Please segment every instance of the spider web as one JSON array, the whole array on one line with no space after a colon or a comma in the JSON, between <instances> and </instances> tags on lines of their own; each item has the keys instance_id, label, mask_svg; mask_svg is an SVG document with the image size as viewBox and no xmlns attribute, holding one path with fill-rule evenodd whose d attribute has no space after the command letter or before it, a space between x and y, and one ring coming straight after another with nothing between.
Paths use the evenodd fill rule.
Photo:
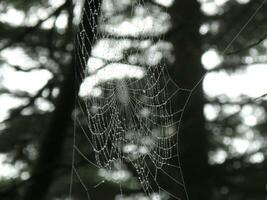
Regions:
<instances>
[{"instance_id":1,"label":"spider web","mask_svg":"<svg viewBox=\"0 0 267 200\"><path fill-rule=\"evenodd\" d=\"M75 116L75 123L80 130L80 135L75 129L74 134L73 157L70 191L70 198L81 198L81 195L74 194L74 176L81 187L87 199L95 199L96 191L100 189L104 191L104 184L110 187L112 182L119 185L119 194L114 198L119 200L142 199L150 200L167 199L188 199L181 169L178 151L178 132L185 107L194 89L201 83L205 75L198 82L192 90L181 88L171 80L167 67L162 61L164 56L162 49L156 47L164 44L164 35L169 27L161 28L167 22L159 18L159 13L153 13L156 9L153 5L141 0L131 1L105 0L102 5L98 0L85 0L85 6L90 9L83 9L83 15L77 37L77 59L82 69L79 75L82 80ZM267 0L264 0L256 11L228 45L223 52L224 55L231 45ZM103 179L99 181L93 180L89 175L92 171L92 167ZM89 164L84 171L80 169L77 161ZM127 188L130 184L136 186L131 188L135 195L132 199ZM147 52L154 49L152 58ZM127 21L122 25L122 18ZM135 19L138 14L139 22ZM150 26L146 23L150 22ZM132 182L128 180L136 180Z\"/></svg>"},{"instance_id":2,"label":"spider web","mask_svg":"<svg viewBox=\"0 0 267 200\"><path fill-rule=\"evenodd\" d=\"M162 199L188 199L186 192L179 159L178 148L178 134L182 116L187 102L192 91L178 86L171 79L164 61L167 54L168 45L164 40L164 34L168 29L168 15L161 9L152 4L142 1L128 1L104 0L101 5L100 1L86 0L84 6L90 9L84 9L82 18L77 36L77 60L83 71L79 75L82 81L79 93L78 107L75 114L75 122L80 132L75 131L71 187L71 194L74 189L74 177L80 186L87 199L95 199L97 191L104 190L105 185L117 184L119 189L116 199L149 199L153 200ZM88 180L86 173L97 173L103 180ZM80 169L76 160L87 163L87 169ZM129 192L128 185L136 185L132 187L133 192ZM124 21L119 21L122 16Z\"/></svg>"}]
</instances>

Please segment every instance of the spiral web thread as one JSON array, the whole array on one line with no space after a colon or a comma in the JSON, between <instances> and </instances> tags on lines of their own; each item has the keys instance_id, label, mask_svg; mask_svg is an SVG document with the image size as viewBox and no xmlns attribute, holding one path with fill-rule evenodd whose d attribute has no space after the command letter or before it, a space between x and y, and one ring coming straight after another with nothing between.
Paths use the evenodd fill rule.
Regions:
<instances>
[{"instance_id":1,"label":"spiral web thread","mask_svg":"<svg viewBox=\"0 0 267 200\"><path fill-rule=\"evenodd\" d=\"M92 193L112 181L120 185L119 194L115 200L129 199L124 192L125 185L129 182L119 178L107 181L103 180L93 183L84 179L86 174L82 174L76 161L78 157L97 171L112 172L130 169L133 178L135 176L144 195L132 199L152 200L165 199L188 199L182 174L178 152L178 134L181 120L185 107L193 91L205 77L201 78L192 90L180 88L172 81L168 73L167 67L161 62L150 64L141 59L133 59L132 55L143 55L146 50L164 41L164 37L153 35L159 27L152 26L156 28L148 33L141 24L137 25L138 32L130 31L127 34L116 32L116 28L105 28L111 16L100 8L100 1L86 0L86 4L91 8L90 13L84 12L77 38L77 47L80 51L77 59L84 70L80 75L84 80L80 90L80 98L77 104L80 111L75 113L75 123L81 130L80 136L74 132L73 160L70 193L70 199L75 199L73 192L74 176L88 199L95 199ZM148 16L153 13L150 0L123 1L115 0L103 0L109 5L131 4L131 15L127 15L127 19L134 18L137 7L142 8ZM257 13L267 0L263 0L261 4L234 38L226 47L223 55ZM93 39L88 36L84 23L89 24L94 34ZM120 56L117 50L118 45L131 50ZM102 40L106 45L101 52L95 50L97 44ZM89 53L86 44L95 46ZM99 19L97 23L93 19L97 14ZM85 148L80 144L81 140L86 143ZM118 7L119 17L122 12ZM95 63L89 62L94 58ZM163 35L166 30L158 34Z\"/></svg>"},{"instance_id":2,"label":"spiral web thread","mask_svg":"<svg viewBox=\"0 0 267 200\"><path fill-rule=\"evenodd\" d=\"M179 161L177 136L182 116L188 99L192 91L188 89L180 88L171 79L166 66L163 62L164 58L160 58L158 62L154 62L158 55L164 56L161 47L166 46L163 35L169 28L157 31L158 27L157 23L165 23L163 19L157 19L159 13L154 13L155 5L142 1L125 1L124 8L120 8L112 13L111 5L117 5L123 1L104 0L102 6L96 5L96 1L89 0L85 2L91 9L90 13L83 11L83 16L77 38L77 47L80 51L77 60L84 70L80 75L84 79L79 92L80 96L77 104L80 111L75 114L76 125L81 131L80 135L74 135L74 146L73 173L88 199L95 199L92 190L98 190L110 181L117 183L120 189L118 199L127 199L124 193L125 184L129 183L129 179L134 179L138 184L136 191L142 191L144 198L153 200L160 199L188 199L186 192ZM118 177L107 181L103 176L103 180L94 183L85 181L74 160L79 157L91 167L108 174L117 171ZM117 12L122 12L117 15L122 17L125 7L131 8L131 13L126 19L133 28L126 33L118 31L108 23L113 18L109 17ZM137 12L142 18L149 17L154 20L150 29L147 29L141 20L140 26L132 19L137 17ZM131 177L126 180L122 180L122 171L131 171ZM89 24L94 34L92 41L85 27ZM79 144L77 137L88 145L84 146ZM88 51L86 44L93 46L92 51ZM98 16L97 24L92 18ZM104 9L111 9L111 14ZM163 15L165 10L159 10ZM150 62L148 61L150 55Z\"/></svg>"}]
</instances>

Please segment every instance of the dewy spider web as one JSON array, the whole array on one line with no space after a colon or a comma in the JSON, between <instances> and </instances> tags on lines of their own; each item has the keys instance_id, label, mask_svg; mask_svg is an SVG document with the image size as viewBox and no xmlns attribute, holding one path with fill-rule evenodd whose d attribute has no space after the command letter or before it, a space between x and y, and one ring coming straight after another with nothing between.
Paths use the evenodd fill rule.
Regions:
<instances>
[{"instance_id":1,"label":"dewy spider web","mask_svg":"<svg viewBox=\"0 0 267 200\"><path fill-rule=\"evenodd\" d=\"M125 199L129 193L127 186L131 180L136 180L137 186L134 191L145 193L143 199L188 199L182 174L178 152L178 134L181 120L185 107L193 91L204 77L191 90L179 87L171 79L166 66L162 61L164 56L164 50L167 46L162 35L168 30L166 13L153 5L139 0L134 1L104 0L101 5L100 1L92 0L85 0L85 6L90 9L84 9L79 31L77 37L77 60L83 71L79 74L83 81L79 93L80 97L77 103L80 111L75 116L76 125L82 131L78 136L75 130L74 138L72 176L70 193L74 189L73 180L74 174L88 199L93 199L97 190L112 182L119 185L119 195L116 199ZM86 172L87 168L94 168L99 175L103 175L101 180L93 180ZM75 162L79 158L89 164L85 171L80 170ZM131 175L126 176L129 171Z\"/></svg>"},{"instance_id":2,"label":"dewy spider web","mask_svg":"<svg viewBox=\"0 0 267 200\"><path fill-rule=\"evenodd\" d=\"M87 140L87 149L85 153L76 141L74 147L76 158L78 154L92 166L107 173L116 171L120 173L126 169L131 171L133 177L137 178L140 187L137 191L142 191L147 198L154 199L181 199L185 190L178 160L177 141L177 134L185 104L190 91L179 87L171 80L166 67L159 58L150 58L150 63L146 61L152 53L162 56L161 48L169 47L160 35L169 28L162 25L163 29L156 33L157 25L154 19L158 13L167 14L154 6L140 1L128 2L116 11L113 6L121 2L105 0L101 8L100 1L86 1L85 4L91 9L89 13L84 9L77 40L77 47L80 51L77 55L79 63L84 70L80 75L83 80L79 93L82 98L78 103L82 114L76 118L77 124L81 129L83 140ZM121 34L112 26L109 17L117 12L122 12L118 16L123 15L123 9L130 9L130 16L125 17L133 29ZM90 188L97 188L107 183L101 181L88 185L78 171L74 163L73 170L79 182L87 194L88 199L94 199L90 192ZM123 191L127 180L117 177L116 181L120 186L120 198L123 199ZM178 95L183 95L184 101L178 109L174 101ZM154 20L149 28L139 19ZM158 18L159 23L166 22L167 17L163 15L163 19ZM88 28L93 32L93 40L89 37ZM88 51L88 45L93 46L92 52ZM179 191L179 187L182 194L173 192ZM142 57L143 52L149 54ZM119 55L121 50L129 52L123 52ZM153 9L158 12L153 14ZM98 17L98 22L93 18Z\"/></svg>"}]
</instances>

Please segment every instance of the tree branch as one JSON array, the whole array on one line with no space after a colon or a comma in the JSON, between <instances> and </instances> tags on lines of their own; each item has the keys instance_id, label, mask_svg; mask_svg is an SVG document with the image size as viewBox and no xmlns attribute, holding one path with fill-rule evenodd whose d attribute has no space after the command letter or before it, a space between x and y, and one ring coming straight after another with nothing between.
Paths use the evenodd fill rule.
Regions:
<instances>
[{"instance_id":1,"label":"tree branch","mask_svg":"<svg viewBox=\"0 0 267 200\"><path fill-rule=\"evenodd\" d=\"M234 51L228 53L225 55L231 55L239 53L250 49L258 45L264 41L267 37L267 32L263 37L256 42L253 43L249 45L244 48Z\"/></svg>"},{"instance_id":2,"label":"tree branch","mask_svg":"<svg viewBox=\"0 0 267 200\"><path fill-rule=\"evenodd\" d=\"M24 37L32 32L33 32L38 28L46 21L52 17L52 16L57 15L66 7L67 3L65 2L64 4L59 7L50 15L47 18L39 20L36 25L32 26L33 27L28 27L24 32L12 39L8 41L5 45L0 48L0 52L1 51L9 47L14 43L19 41L23 39Z\"/></svg>"}]
</instances>

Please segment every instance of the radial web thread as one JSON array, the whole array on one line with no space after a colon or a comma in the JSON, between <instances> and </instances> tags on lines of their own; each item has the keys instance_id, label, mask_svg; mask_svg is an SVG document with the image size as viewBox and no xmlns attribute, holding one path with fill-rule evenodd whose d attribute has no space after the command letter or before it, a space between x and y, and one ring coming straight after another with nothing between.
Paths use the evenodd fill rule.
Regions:
<instances>
[{"instance_id":1,"label":"radial web thread","mask_svg":"<svg viewBox=\"0 0 267 200\"><path fill-rule=\"evenodd\" d=\"M79 31L78 31L76 48L78 49L77 60L83 71L79 75L83 80L80 88L75 117L77 128L74 137L73 178L77 180L88 199L95 199L95 190L101 190L106 185L113 183L117 184L119 189L116 199L120 200L133 198L131 199L187 199L187 197L178 154L178 133L184 110L192 90L181 88L171 79L165 61L171 45L164 40L164 33L170 28L168 24L169 17L164 9L148 2L142 1L133 1L103 0L101 6L99 1L88 0L85 3L91 11L84 9ZM86 178L92 171L98 174L101 178L97 180ZM77 161L85 162L88 170L79 168ZM129 192L131 184L134 192ZM88 45L93 46L91 51ZM75 190L73 185L70 190ZM93 38L89 35L93 32Z\"/></svg>"}]
</instances>

